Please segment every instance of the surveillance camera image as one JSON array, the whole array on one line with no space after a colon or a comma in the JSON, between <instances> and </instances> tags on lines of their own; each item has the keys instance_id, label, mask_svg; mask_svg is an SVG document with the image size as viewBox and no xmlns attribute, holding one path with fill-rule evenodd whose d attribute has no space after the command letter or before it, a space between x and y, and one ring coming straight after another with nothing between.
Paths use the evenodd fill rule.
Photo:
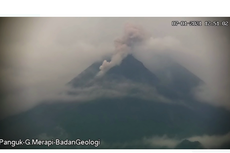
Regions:
<instances>
[{"instance_id":1,"label":"surveillance camera image","mask_svg":"<svg viewBox=\"0 0 230 153\"><path fill-rule=\"evenodd\" d=\"M230 56L230 18L214 17L59 17L5 17L0 19L0 149L7 149L230 149L230 70L229 66Z\"/></svg>"}]
</instances>

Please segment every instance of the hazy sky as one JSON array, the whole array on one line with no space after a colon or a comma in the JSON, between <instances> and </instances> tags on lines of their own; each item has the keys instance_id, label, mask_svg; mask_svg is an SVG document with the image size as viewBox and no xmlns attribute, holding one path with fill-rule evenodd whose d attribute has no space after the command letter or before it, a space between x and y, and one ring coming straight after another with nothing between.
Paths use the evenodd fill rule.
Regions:
<instances>
[{"instance_id":1,"label":"hazy sky","mask_svg":"<svg viewBox=\"0 0 230 153\"><path fill-rule=\"evenodd\" d=\"M8 115L20 112L31 108L48 97L53 93L58 91L69 81L90 65L96 61L101 60L104 55L111 54L115 52L114 40L123 36L124 26L128 23L142 27L146 35L146 39L142 45L137 47L133 53L137 59L141 61L149 69L154 66L152 60L154 53L163 53L168 54L203 80L207 84L197 88L196 95L199 99L217 106L222 106L230 110L230 94L230 84L228 67L229 57L229 32L228 27L191 27L171 26L171 21L176 20L185 20L189 21L194 20L215 20L212 18L165 18L160 18L7 18L1 19L0 30L1 70L0 68L0 75L3 87L1 91L4 96L0 104L0 115ZM216 20L221 21L228 20L225 18L217 18Z\"/></svg>"}]
</instances>

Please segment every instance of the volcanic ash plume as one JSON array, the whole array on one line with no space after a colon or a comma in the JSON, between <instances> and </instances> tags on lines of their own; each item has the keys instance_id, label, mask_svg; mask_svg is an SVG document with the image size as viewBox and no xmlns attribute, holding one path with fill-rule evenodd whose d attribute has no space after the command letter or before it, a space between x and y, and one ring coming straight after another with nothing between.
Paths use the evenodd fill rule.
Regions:
<instances>
[{"instance_id":1,"label":"volcanic ash plume","mask_svg":"<svg viewBox=\"0 0 230 153\"><path fill-rule=\"evenodd\" d=\"M115 47L115 52L111 59L111 61L109 62L105 60L103 62L99 69L100 69L99 74L98 72L97 76L101 76L105 74L109 69L115 66L120 64L123 59L129 54L131 53L131 51L132 47L133 47L144 40L145 36L145 35L141 27L135 26L130 24L126 24L125 26L124 33L123 37L121 38L116 39L114 43Z\"/></svg>"}]
</instances>

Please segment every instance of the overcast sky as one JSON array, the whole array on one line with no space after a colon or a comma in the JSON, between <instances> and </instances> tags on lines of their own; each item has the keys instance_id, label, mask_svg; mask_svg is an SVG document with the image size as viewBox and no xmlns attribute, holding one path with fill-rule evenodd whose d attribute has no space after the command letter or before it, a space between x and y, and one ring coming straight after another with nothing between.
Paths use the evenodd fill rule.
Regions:
<instances>
[{"instance_id":1,"label":"overcast sky","mask_svg":"<svg viewBox=\"0 0 230 153\"><path fill-rule=\"evenodd\" d=\"M146 35L145 45L139 46L140 50L133 53L137 59L141 61L148 68L153 66L152 58L155 52L160 52L168 54L203 80L207 84L197 88L196 96L201 100L217 106L225 107L230 110L229 96L230 88L230 84L228 67L229 57L229 31L227 27L191 27L171 26L171 21L176 20L180 21L183 20L199 20L197 21L215 20L211 18L116 18L6 18L1 19L0 32L1 67L0 72L2 87L3 100L1 100L0 107L1 116L9 115L30 109L53 93L59 91L64 85L94 62L102 59L103 56L114 53L115 49L114 44L115 39L122 37L124 30L124 25L128 23L142 27ZM224 21L224 18L218 18L217 21Z\"/></svg>"}]
</instances>

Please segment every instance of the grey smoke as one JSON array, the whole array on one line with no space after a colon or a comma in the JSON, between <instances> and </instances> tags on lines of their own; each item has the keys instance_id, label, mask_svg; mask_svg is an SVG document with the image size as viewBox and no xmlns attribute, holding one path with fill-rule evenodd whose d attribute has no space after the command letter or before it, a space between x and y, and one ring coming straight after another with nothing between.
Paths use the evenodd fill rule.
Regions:
<instances>
[{"instance_id":1,"label":"grey smoke","mask_svg":"<svg viewBox=\"0 0 230 153\"><path fill-rule=\"evenodd\" d=\"M115 66L120 64L123 59L131 52L132 47L139 42L142 42L145 37L145 34L141 27L130 24L126 24L124 30L124 34L122 38L117 38L114 43L115 47L115 52L111 59L111 61L109 62L105 60L104 60L102 64L99 68L100 70L97 76L101 76L107 72L110 69Z\"/></svg>"}]
</instances>

